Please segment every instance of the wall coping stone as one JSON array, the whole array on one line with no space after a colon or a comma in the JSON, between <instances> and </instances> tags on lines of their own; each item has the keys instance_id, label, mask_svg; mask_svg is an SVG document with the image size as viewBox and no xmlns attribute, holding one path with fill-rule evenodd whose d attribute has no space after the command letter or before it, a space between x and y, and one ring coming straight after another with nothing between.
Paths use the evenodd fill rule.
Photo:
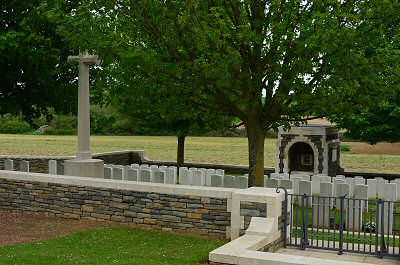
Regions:
<instances>
[{"instance_id":1,"label":"wall coping stone","mask_svg":"<svg viewBox=\"0 0 400 265\"><path fill-rule=\"evenodd\" d=\"M126 190L132 190L140 192L151 192L165 194L170 194L194 196L201 196L226 199L231 199L234 192L238 190L233 188L211 187L191 186L171 184L145 183L121 180L102 179L98 179L86 177L82 177L59 175L52 175L48 174L0 170L0 178L16 180L43 182L58 184L74 185L79 186L88 186L102 188L106 188Z\"/></svg>"}]
</instances>

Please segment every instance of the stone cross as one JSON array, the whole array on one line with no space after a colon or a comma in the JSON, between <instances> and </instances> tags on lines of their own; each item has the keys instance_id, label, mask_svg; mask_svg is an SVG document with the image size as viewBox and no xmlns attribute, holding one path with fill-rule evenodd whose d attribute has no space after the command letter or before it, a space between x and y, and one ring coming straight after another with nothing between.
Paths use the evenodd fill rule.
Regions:
<instances>
[{"instance_id":1,"label":"stone cross","mask_svg":"<svg viewBox=\"0 0 400 265\"><path fill-rule=\"evenodd\" d=\"M68 56L67 61L79 61L78 93L78 150L76 158L82 160L91 159L92 157L90 149L90 112L89 89L89 65L99 65L99 60L97 55L91 55L86 51L84 52L79 52L79 56Z\"/></svg>"}]
</instances>

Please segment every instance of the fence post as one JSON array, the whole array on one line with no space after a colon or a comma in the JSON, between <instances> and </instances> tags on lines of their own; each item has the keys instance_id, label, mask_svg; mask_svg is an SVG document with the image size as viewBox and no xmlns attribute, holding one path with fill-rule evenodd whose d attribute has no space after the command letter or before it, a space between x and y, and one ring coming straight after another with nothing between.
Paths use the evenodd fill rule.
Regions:
<instances>
[{"instance_id":1,"label":"fence post","mask_svg":"<svg viewBox=\"0 0 400 265\"><path fill-rule=\"evenodd\" d=\"M286 248L287 244L287 231L288 213L288 209L287 211L288 205L288 193L286 189L287 188L282 187L278 187L276 190L277 193L280 193L280 189L282 189L284 192L285 199L284 204L284 218L283 223L284 221L283 228L284 243L283 247Z\"/></svg>"},{"instance_id":2,"label":"fence post","mask_svg":"<svg viewBox=\"0 0 400 265\"><path fill-rule=\"evenodd\" d=\"M344 232L344 200L346 196L345 194L344 196L340 196L340 216L339 233L339 250L338 255L342 255L343 253ZM335 230L335 227L334 228Z\"/></svg>"},{"instance_id":3,"label":"fence post","mask_svg":"<svg viewBox=\"0 0 400 265\"><path fill-rule=\"evenodd\" d=\"M385 239L385 235L384 233L385 229L384 229L385 224L384 220L385 216L385 206L384 208L385 201L379 200L381 205L381 222L380 220L381 226L381 236L380 245L379 258L382 259L383 257L383 253L386 253ZM388 203L388 211L390 208L390 202L386 202ZM390 229L391 228L388 228L388 234ZM390 223L388 219L388 221L388 226Z\"/></svg>"},{"instance_id":4,"label":"fence post","mask_svg":"<svg viewBox=\"0 0 400 265\"><path fill-rule=\"evenodd\" d=\"M302 235L301 239L300 248L301 250L305 250L306 245L308 245L307 231L308 227L308 220L306 217L306 210L308 213L308 208L307 210L308 204L306 206L307 196L306 194L303 194L301 200L302 198ZM307 212L307 216L308 218L308 214Z\"/></svg>"}]
</instances>

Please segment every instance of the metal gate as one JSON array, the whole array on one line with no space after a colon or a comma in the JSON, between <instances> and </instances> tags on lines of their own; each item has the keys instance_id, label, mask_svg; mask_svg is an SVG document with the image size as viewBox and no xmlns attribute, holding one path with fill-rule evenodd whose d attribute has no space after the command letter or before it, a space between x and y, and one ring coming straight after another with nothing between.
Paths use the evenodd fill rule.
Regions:
<instances>
[{"instance_id":1,"label":"metal gate","mask_svg":"<svg viewBox=\"0 0 400 265\"><path fill-rule=\"evenodd\" d=\"M381 258L384 256L396 256L400 258L400 218L397 214L400 210L400 204L392 201L355 199L343 197L330 197L290 194L283 188L278 188L277 192L281 189L285 191L286 196L285 203L286 218L284 227L288 227L285 246L296 246L303 250L307 248L321 249L338 251L338 255L346 252L361 253L375 255Z\"/></svg>"}]
</instances>

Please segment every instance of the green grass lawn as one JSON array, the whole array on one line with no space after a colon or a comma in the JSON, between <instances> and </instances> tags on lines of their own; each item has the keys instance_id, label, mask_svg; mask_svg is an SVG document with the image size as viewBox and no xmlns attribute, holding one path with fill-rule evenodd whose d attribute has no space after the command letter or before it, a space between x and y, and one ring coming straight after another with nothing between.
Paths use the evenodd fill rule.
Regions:
<instances>
[{"instance_id":1,"label":"green grass lawn","mask_svg":"<svg viewBox=\"0 0 400 265\"><path fill-rule=\"evenodd\" d=\"M185 265L200 264L200 261L208 258L208 253L224 244L222 242L198 237L178 235L171 233L144 230L136 228L120 227L110 227L108 228L99 228L54 239L31 243L0 247L0 264L122 264L145 265L159 265L163 264L178 265Z\"/></svg>"},{"instance_id":2,"label":"green grass lawn","mask_svg":"<svg viewBox=\"0 0 400 265\"><path fill-rule=\"evenodd\" d=\"M185 158L185 162L192 162L222 164L248 165L248 154L247 139L238 137L188 137L186 141ZM91 149L93 153L127 150L144 150L149 158L154 160L169 161L176 161L177 138L172 136L91 136ZM73 136L24 135L0 135L0 155L7 155L57 156L76 155L77 137ZM400 173L400 155L378 155L356 154L349 152L343 152L341 156L341 161L347 171L390 173ZM265 144L265 167L274 167L275 163L275 159L276 139L266 139Z\"/></svg>"}]
</instances>

